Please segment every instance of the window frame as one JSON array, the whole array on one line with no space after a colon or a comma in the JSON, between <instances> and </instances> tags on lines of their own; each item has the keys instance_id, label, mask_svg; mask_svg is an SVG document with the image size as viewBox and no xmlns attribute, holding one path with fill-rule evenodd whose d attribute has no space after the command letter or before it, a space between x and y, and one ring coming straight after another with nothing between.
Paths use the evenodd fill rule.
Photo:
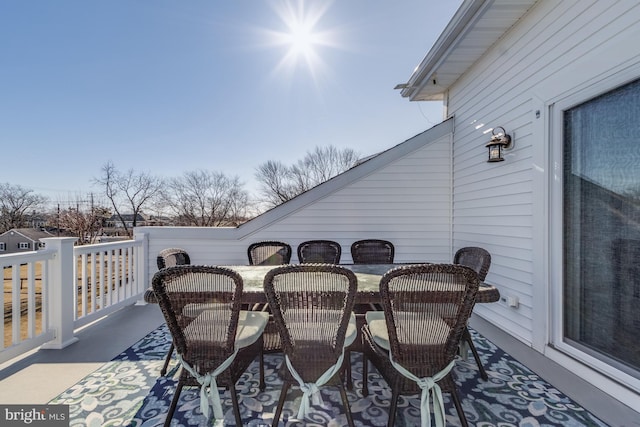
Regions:
<instances>
[{"instance_id":1,"label":"window frame","mask_svg":"<svg viewBox=\"0 0 640 427\"><path fill-rule=\"evenodd\" d=\"M590 85L579 88L548 104L549 130L550 141L549 146L549 193L548 197L549 233L549 277L550 281L549 296L550 315L549 330L549 343L551 347L640 393L640 379L616 367L616 363L603 354L593 355L591 351L577 343L566 340L564 334L564 292L563 273L564 269L563 224L563 198L564 184L563 179L564 167L563 160L564 138L564 115L565 111L615 90L640 78L640 65L610 76Z\"/></svg>"}]
</instances>

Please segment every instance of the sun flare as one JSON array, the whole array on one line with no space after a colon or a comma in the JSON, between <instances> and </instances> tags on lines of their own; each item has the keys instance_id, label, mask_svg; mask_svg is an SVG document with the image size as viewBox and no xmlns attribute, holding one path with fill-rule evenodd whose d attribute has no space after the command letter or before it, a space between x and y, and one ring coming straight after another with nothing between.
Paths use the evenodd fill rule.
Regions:
<instances>
[{"instance_id":1,"label":"sun flare","mask_svg":"<svg viewBox=\"0 0 640 427\"><path fill-rule=\"evenodd\" d=\"M279 30L270 31L270 45L284 48L284 54L277 67L276 72L285 68L291 71L301 66L305 66L313 76L325 66L320 54L323 48L335 46L333 39L335 35L330 31L322 30L320 23L332 2L308 3L303 0L293 2L273 3L274 9L283 27Z\"/></svg>"},{"instance_id":2,"label":"sun flare","mask_svg":"<svg viewBox=\"0 0 640 427\"><path fill-rule=\"evenodd\" d=\"M288 42L290 45L290 50L293 55L302 55L306 56L310 54L314 48L314 46L318 40L313 27L310 23L302 22L291 22L288 35Z\"/></svg>"}]
</instances>

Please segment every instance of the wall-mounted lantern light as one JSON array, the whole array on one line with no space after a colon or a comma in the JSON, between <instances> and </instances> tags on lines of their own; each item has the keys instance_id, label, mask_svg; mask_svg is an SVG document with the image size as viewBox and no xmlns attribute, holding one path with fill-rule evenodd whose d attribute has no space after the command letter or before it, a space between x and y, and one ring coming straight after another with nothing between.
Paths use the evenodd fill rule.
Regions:
<instances>
[{"instance_id":1,"label":"wall-mounted lantern light","mask_svg":"<svg viewBox=\"0 0 640 427\"><path fill-rule=\"evenodd\" d=\"M508 135L503 127L497 127L492 130L492 136L490 140L486 145L488 148L488 162L496 162L503 161L502 151L505 149L508 149L512 147L512 139L510 135ZM500 128L501 132L497 132Z\"/></svg>"}]
</instances>

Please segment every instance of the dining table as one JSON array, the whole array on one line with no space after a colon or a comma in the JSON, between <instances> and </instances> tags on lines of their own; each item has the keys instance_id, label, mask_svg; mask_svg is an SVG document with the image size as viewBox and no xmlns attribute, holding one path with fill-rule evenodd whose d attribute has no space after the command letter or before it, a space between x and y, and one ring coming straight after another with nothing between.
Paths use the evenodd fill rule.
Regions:
<instances>
[{"instance_id":1,"label":"dining table","mask_svg":"<svg viewBox=\"0 0 640 427\"><path fill-rule=\"evenodd\" d=\"M379 304L381 300L379 289L380 279L387 271L404 266L415 265L417 264L341 264L339 265L354 272L357 278L358 287L355 300L355 304ZM267 266L261 265L230 265L223 266L239 273L243 280L243 303L250 304L263 304L267 302L264 290L264 278L269 271L279 266L271 265ZM481 282L476 298L476 303L488 303L500 301L500 292L495 286Z\"/></svg>"}]
</instances>

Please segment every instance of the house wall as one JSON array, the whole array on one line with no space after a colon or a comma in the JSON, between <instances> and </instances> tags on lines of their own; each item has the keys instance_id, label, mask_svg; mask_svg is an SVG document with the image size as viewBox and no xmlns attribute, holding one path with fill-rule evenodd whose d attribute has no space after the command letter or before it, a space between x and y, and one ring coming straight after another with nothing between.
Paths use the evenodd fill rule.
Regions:
<instances>
[{"instance_id":1,"label":"house wall","mask_svg":"<svg viewBox=\"0 0 640 427\"><path fill-rule=\"evenodd\" d=\"M357 240L367 238L389 239L394 244L396 260L405 262L432 261L450 261L450 182L450 138L446 137L405 157L286 217L261 232L261 236L277 239L283 238L295 247L304 240L315 239L328 239L340 242L343 250L342 262L351 263L350 244Z\"/></svg>"},{"instance_id":2,"label":"house wall","mask_svg":"<svg viewBox=\"0 0 640 427\"><path fill-rule=\"evenodd\" d=\"M34 249L34 241L21 234L14 231L9 231L0 236L0 241L5 243L5 251L0 251L0 255L4 254L22 252L26 252L33 251L38 249L36 246ZM29 244L28 248L20 249L19 244L23 242Z\"/></svg>"},{"instance_id":3,"label":"house wall","mask_svg":"<svg viewBox=\"0 0 640 427\"><path fill-rule=\"evenodd\" d=\"M371 238L387 239L394 243L397 262L449 262L451 258L451 134L449 130L432 141L432 134L427 131L402 144L410 146L417 142L418 148L379 168L372 168L365 163L324 184L329 190L318 187L304 194L299 201L295 199L237 228L143 227L136 228L135 233L149 233L149 264L151 273L157 271L155 257L160 250L169 247L181 247L188 251L193 264L207 264L230 265L247 263L247 248L250 243L265 240L279 240L289 243L293 250L292 263L297 263L296 245L306 240L319 239L335 240L342 245L342 263L351 263L350 244L358 239ZM372 170L355 179L350 176L363 170Z\"/></svg>"},{"instance_id":4,"label":"house wall","mask_svg":"<svg viewBox=\"0 0 640 427\"><path fill-rule=\"evenodd\" d=\"M503 299L512 296L519 299L519 307L509 307L505 301L474 308L474 312L528 345L577 371L585 367L555 354L549 343L560 322L554 320L560 301L562 255L559 249L561 230L557 229L559 208L557 166L562 162L555 150L561 143L558 105L578 93L591 92L593 96L640 77L640 3L634 1L540 0L526 15L450 88L447 99L448 111L455 119L453 157L453 246L481 245L492 253L492 265L486 280L499 288ZM488 164L485 145L492 135L486 130L501 125L514 139L514 148L506 153L504 162ZM637 399L637 395L621 389L587 369L580 373L590 375L594 382L624 395L627 402Z\"/></svg>"}]
</instances>

